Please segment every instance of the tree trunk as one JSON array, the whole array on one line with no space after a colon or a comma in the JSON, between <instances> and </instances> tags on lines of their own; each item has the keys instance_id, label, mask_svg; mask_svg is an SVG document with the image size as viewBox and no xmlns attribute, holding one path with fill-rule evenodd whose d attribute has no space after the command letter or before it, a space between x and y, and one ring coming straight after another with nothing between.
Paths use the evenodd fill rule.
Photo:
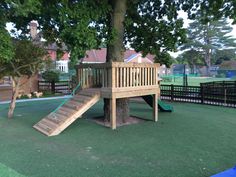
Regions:
<instances>
[{"instance_id":1,"label":"tree trunk","mask_svg":"<svg viewBox=\"0 0 236 177\"><path fill-rule=\"evenodd\" d=\"M211 75L210 74L211 60L211 54L210 49L207 49L205 55L204 60L205 58L205 62L207 69L207 76Z\"/></svg>"},{"instance_id":2,"label":"tree trunk","mask_svg":"<svg viewBox=\"0 0 236 177\"><path fill-rule=\"evenodd\" d=\"M123 43L124 37L124 24L125 16L127 8L126 0L109 0L109 4L111 5L112 9L112 10L108 17L108 35L110 38L108 41L107 47L107 51L106 62L116 61L119 62L124 62L124 51L125 51ZM129 111L128 100L127 98L123 98L121 99L117 99L117 105L116 110L117 108L116 114L118 122L119 121L118 119L122 120L124 122L129 116ZM104 99L104 115L105 119L109 120L110 116L110 100L106 99Z\"/></svg>"},{"instance_id":3,"label":"tree trunk","mask_svg":"<svg viewBox=\"0 0 236 177\"><path fill-rule=\"evenodd\" d=\"M20 78L13 78L12 81L13 81L12 92L12 96L9 108L8 114L8 118L12 118L14 113L16 99L18 95L20 82Z\"/></svg>"}]
</instances>

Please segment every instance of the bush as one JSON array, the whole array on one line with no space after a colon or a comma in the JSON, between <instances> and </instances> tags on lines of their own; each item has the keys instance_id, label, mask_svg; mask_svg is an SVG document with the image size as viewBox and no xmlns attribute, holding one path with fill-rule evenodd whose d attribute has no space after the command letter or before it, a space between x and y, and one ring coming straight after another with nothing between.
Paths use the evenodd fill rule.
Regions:
<instances>
[{"instance_id":1,"label":"bush","mask_svg":"<svg viewBox=\"0 0 236 177\"><path fill-rule=\"evenodd\" d=\"M60 72L59 71L47 70L49 71L44 71L46 72L42 73L42 77L45 81L52 82L54 81L55 82L59 81Z\"/></svg>"}]
</instances>

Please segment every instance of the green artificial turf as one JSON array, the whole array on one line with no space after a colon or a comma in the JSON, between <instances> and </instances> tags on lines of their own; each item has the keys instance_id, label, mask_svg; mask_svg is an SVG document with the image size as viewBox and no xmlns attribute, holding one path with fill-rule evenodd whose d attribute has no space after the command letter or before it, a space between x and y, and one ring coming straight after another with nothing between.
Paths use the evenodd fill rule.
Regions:
<instances>
[{"instance_id":1,"label":"green artificial turf","mask_svg":"<svg viewBox=\"0 0 236 177\"><path fill-rule=\"evenodd\" d=\"M221 78L205 77L188 77L188 85L191 86L200 86L200 83L210 82L217 81L232 81L228 78ZM161 83L161 84L170 85L170 84L177 85L183 85L183 77L178 76L176 77L172 77L172 81L165 81L165 78Z\"/></svg>"},{"instance_id":2,"label":"green artificial turf","mask_svg":"<svg viewBox=\"0 0 236 177\"><path fill-rule=\"evenodd\" d=\"M147 121L137 124L120 127L115 131L96 124L89 119L80 119L74 123L61 134L54 137L46 137L32 128L32 126L56 107L63 99L58 100L38 101L32 102L18 103L17 106L14 119L10 120L6 118L7 110L7 105L0 105L0 163L24 176L35 177L88 177L92 176L101 177L130 177L134 176L159 177L204 177L213 175L236 165L236 122L235 109L203 105L180 103L173 103L174 109L174 113L160 113L158 122ZM131 113L136 116L151 120L152 118L152 110L146 104L131 103ZM102 103L98 103L82 117L89 118L102 115ZM0 176L6 176L0 169Z\"/></svg>"},{"instance_id":3,"label":"green artificial turf","mask_svg":"<svg viewBox=\"0 0 236 177\"><path fill-rule=\"evenodd\" d=\"M15 170L11 169L8 167L0 163L0 176L5 177L24 177L24 176L16 172Z\"/></svg>"}]
</instances>

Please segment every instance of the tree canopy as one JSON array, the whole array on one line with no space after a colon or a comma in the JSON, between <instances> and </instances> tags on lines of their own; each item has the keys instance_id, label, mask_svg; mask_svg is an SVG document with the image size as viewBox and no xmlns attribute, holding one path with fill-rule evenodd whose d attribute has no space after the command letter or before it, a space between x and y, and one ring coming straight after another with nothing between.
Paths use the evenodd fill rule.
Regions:
<instances>
[{"instance_id":1,"label":"tree canopy","mask_svg":"<svg viewBox=\"0 0 236 177\"><path fill-rule=\"evenodd\" d=\"M199 51L197 52L202 53L203 58L202 56L203 61L209 70L210 66L213 64L212 57L213 59L213 54L218 50L220 50L232 48L236 49L236 39L231 36L230 33L231 33L233 28L229 25L226 18L221 18L218 20L214 20L214 18L210 21L206 23L203 23L201 14L199 13L197 17L194 21L189 24L187 36L188 36L188 38L187 42L183 45L181 47L182 50L186 50L184 49ZM190 57L189 60L193 60Z\"/></svg>"},{"instance_id":2,"label":"tree canopy","mask_svg":"<svg viewBox=\"0 0 236 177\"><path fill-rule=\"evenodd\" d=\"M31 20L37 20L43 33L44 38L49 42L56 41L59 45L63 41L71 51L72 58L81 58L84 54L86 50L99 47L102 43L111 44L117 35L117 31L113 28L111 30L109 18L113 9L112 4L115 4L116 0L63 0L65 1L57 0L50 1L44 0L30 0L18 1L2 0L0 8L0 12L3 14L1 22L3 26L5 22L13 22L18 30L22 30L22 35L28 33L27 26ZM148 1L142 0L127 1L127 8L125 12L124 35L122 41L126 44L138 51L141 51L145 54L149 53L153 54L157 54L163 51L175 51L177 46L181 44L185 41L185 31L183 28L183 20L178 15L178 10L183 10L187 12L190 18L195 18L197 13L203 14L204 20L209 20L208 17L211 16L218 18L221 16L228 16L236 22L236 12L232 9L236 6L233 0L221 0L217 1L209 0L205 1L201 0L199 1L194 0L192 1L180 0L170 1L152 0Z\"/></svg>"}]
</instances>

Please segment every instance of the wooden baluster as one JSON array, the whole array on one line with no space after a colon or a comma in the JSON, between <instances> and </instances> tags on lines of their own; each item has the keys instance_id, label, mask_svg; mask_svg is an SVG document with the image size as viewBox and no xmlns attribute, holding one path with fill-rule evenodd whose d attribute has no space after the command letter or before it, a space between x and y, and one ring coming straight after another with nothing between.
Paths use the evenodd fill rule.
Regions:
<instances>
[{"instance_id":1,"label":"wooden baluster","mask_svg":"<svg viewBox=\"0 0 236 177\"><path fill-rule=\"evenodd\" d=\"M105 79L105 87L108 87L108 81L107 74L108 70L109 69L105 68L104 69L105 77L104 75Z\"/></svg>"},{"instance_id":2,"label":"wooden baluster","mask_svg":"<svg viewBox=\"0 0 236 177\"><path fill-rule=\"evenodd\" d=\"M133 73L132 78L133 76L133 82L132 86L133 86L137 85L134 83L136 82L135 78L136 80L135 76L136 72L136 68L133 68Z\"/></svg>"},{"instance_id":3,"label":"wooden baluster","mask_svg":"<svg viewBox=\"0 0 236 177\"><path fill-rule=\"evenodd\" d=\"M156 80L156 67L154 67L153 72L153 84L156 85L157 85L156 82L157 78Z\"/></svg>"},{"instance_id":4,"label":"wooden baluster","mask_svg":"<svg viewBox=\"0 0 236 177\"><path fill-rule=\"evenodd\" d=\"M144 70L145 68L145 86L147 86L147 82L148 78L147 68L145 66Z\"/></svg>"},{"instance_id":5,"label":"wooden baluster","mask_svg":"<svg viewBox=\"0 0 236 177\"><path fill-rule=\"evenodd\" d=\"M150 68L150 85L153 85L153 68Z\"/></svg>"},{"instance_id":6,"label":"wooden baluster","mask_svg":"<svg viewBox=\"0 0 236 177\"><path fill-rule=\"evenodd\" d=\"M146 85L145 84L145 77L144 68L142 66L141 70L142 68L142 86Z\"/></svg>"},{"instance_id":7,"label":"wooden baluster","mask_svg":"<svg viewBox=\"0 0 236 177\"><path fill-rule=\"evenodd\" d=\"M120 79L120 87L123 87L123 69L124 68L120 67L119 71L120 77L119 75Z\"/></svg>"},{"instance_id":8,"label":"wooden baluster","mask_svg":"<svg viewBox=\"0 0 236 177\"><path fill-rule=\"evenodd\" d=\"M121 87L119 85L119 68L117 67L115 67L116 73L116 88L117 88Z\"/></svg>"},{"instance_id":9,"label":"wooden baluster","mask_svg":"<svg viewBox=\"0 0 236 177\"><path fill-rule=\"evenodd\" d=\"M126 87L126 68L124 66L123 71L123 86Z\"/></svg>"},{"instance_id":10,"label":"wooden baluster","mask_svg":"<svg viewBox=\"0 0 236 177\"><path fill-rule=\"evenodd\" d=\"M130 68L130 87L134 86L133 85L133 68Z\"/></svg>"},{"instance_id":11,"label":"wooden baluster","mask_svg":"<svg viewBox=\"0 0 236 177\"><path fill-rule=\"evenodd\" d=\"M141 72L141 68L140 66L138 70L140 71L138 71L139 79L139 86L142 86L142 82L141 84L142 78Z\"/></svg>"},{"instance_id":12,"label":"wooden baluster","mask_svg":"<svg viewBox=\"0 0 236 177\"><path fill-rule=\"evenodd\" d=\"M129 84L130 80L130 67L127 67L127 87L130 87L130 82Z\"/></svg>"},{"instance_id":13,"label":"wooden baluster","mask_svg":"<svg viewBox=\"0 0 236 177\"><path fill-rule=\"evenodd\" d=\"M105 87L105 77L104 70L101 70L102 80L102 87Z\"/></svg>"},{"instance_id":14,"label":"wooden baluster","mask_svg":"<svg viewBox=\"0 0 236 177\"><path fill-rule=\"evenodd\" d=\"M136 71L136 86L139 86L139 68L137 66Z\"/></svg>"}]
</instances>

